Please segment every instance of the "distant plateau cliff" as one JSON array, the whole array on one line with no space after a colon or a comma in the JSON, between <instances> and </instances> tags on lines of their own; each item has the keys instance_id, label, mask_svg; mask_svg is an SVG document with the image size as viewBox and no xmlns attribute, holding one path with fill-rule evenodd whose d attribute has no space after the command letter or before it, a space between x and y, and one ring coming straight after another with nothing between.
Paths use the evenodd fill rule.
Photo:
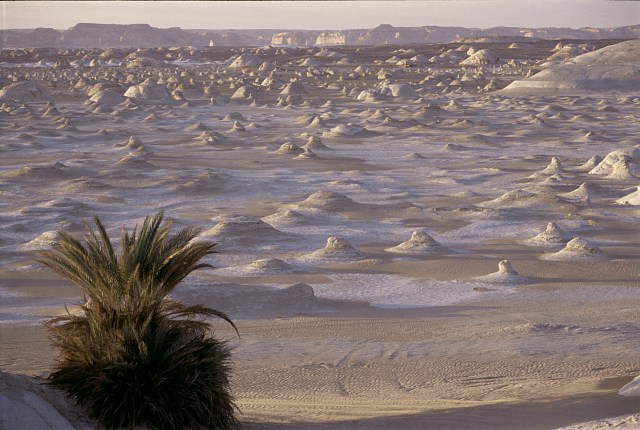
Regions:
<instances>
[{"instance_id":1,"label":"distant plateau cliff","mask_svg":"<svg viewBox=\"0 0 640 430\"><path fill-rule=\"evenodd\" d=\"M507 37L515 40L528 39L640 39L640 25L612 28L532 28L498 27L486 29L429 26L417 27L396 27L389 25L381 25L372 29L330 30L326 31L306 30L186 30L176 27L163 29L144 24L125 25L80 23L64 31L47 28L39 28L31 30L0 30L0 48L55 47L73 48L77 47L98 48L114 47L205 46L255 46L278 45L313 46L348 45L365 45L447 43L460 39Z\"/></svg>"}]
</instances>

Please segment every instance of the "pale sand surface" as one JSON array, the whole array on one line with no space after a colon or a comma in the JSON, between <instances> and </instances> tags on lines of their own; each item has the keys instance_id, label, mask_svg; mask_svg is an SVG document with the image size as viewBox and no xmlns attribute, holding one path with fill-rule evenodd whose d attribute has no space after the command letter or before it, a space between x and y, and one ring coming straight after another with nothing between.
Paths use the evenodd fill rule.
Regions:
<instances>
[{"instance_id":1,"label":"pale sand surface","mask_svg":"<svg viewBox=\"0 0 640 430\"><path fill-rule=\"evenodd\" d=\"M497 65L459 66L467 51L458 45L417 47L336 48L348 61L313 55L319 50L273 49L253 51L263 61L276 62L280 68L227 67L241 52L233 49L207 52L180 50L183 61L163 62L177 51L139 52L158 61L154 67L87 66L101 51L59 54L81 62L67 69L26 66L14 59L0 62L4 71L40 84L48 90L16 91L0 108L0 344L0 371L19 376L2 378L1 391L30 386L29 376L46 377L56 357L42 323L80 300L80 292L36 263L36 250L50 245L57 229L83 232L82 221L99 214L113 235L163 207L176 226L201 225L219 253L206 260L216 267L197 271L175 293L175 299L210 306L229 314L239 327L239 339L227 326L214 321L215 332L234 348L233 390L246 428L548 429L638 412L637 400L617 395L617 390L640 373L640 232L636 199L623 199L636 191L640 178L640 96L632 90L558 95L519 94L516 98L492 92L547 62L555 43L542 42L518 51L497 43L473 45L493 50L501 60ZM149 79L154 82L135 90L152 98L106 104L85 103L94 85L108 82L119 95ZM61 394L40 387L33 389L78 428L92 426ZM403 247L415 231L422 231L441 246ZM384 62L394 55L408 59L418 54L434 61L409 67ZM552 221L560 232L555 237L539 236ZM513 273L495 273L502 260L508 260ZM301 64L310 58L322 60L317 69ZM391 82L410 85L412 92Z\"/></svg>"}]
</instances>

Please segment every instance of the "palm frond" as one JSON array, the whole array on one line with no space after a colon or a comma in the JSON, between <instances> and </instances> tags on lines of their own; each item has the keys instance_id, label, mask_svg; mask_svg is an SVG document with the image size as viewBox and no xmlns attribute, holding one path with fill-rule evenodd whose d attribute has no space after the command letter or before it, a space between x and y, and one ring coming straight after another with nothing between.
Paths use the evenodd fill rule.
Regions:
<instances>
[{"instance_id":1,"label":"palm frond","mask_svg":"<svg viewBox=\"0 0 640 430\"><path fill-rule=\"evenodd\" d=\"M170 233L171 222L163 223L164 212L146 218L129 233L123 226L119 253L115 250L106 228L99 218L94 217L95 230L88 226L83 242L62 231L58 241L51 249L42 253L39 261L82 288L86 300L74 314L70 312L47 323L52 343L61 351L58 361L49 381L65 389L91 412L107 428L130 427L142 425L160 429L199 428L229 429L236 426L235 407L229 386L230 352L227 345L210 336L210 325L205 318L218 317L229 323L238 334L238 328L225 313L199 305L188 306L171 300L167 297L192 271L211 266L200 261L213 252L214 243L193 240L202 230L188 226L174 234Z\"/></svg>"}]
</instances>

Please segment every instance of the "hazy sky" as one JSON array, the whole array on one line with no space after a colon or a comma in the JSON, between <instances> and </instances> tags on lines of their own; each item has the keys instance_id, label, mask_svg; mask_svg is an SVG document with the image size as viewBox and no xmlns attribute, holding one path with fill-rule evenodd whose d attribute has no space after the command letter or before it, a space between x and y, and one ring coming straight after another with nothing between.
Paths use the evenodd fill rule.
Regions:
<instances>
[{"instance_id":1,"label":"hazy sky","mask_svg":"<svg viewBox=\"0 0 640 430\"><path fill-rule=\"evenodd\" d=\"M105 1L97 2L69 1L1 1L0 6L0 28L25 28L48 27L65 30L79 22L127 24L134 23L145 23L162 28L178 26L187 29L231 29L235 28L290 29L326 29L371 28L383 23L398 26L421 26L425 25L458 26L485 28L496 26L543 27L550 26L578 28L586 26L611 27L640 24L640 1L572 0L415 0L411 1L199 1Z\"/></svg>"}]
</instances>

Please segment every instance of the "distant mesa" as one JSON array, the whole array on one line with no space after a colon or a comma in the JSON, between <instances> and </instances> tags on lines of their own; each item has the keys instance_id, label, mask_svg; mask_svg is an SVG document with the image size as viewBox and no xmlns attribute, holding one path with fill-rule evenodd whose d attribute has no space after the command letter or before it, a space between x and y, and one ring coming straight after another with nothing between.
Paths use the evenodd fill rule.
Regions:
<instances>
[{"instance_id":1,"label":"distant mesa","mask_svg":"<svg viewBox=\"0 0 640 430\"><path fill-rule=\"evenodd\" d=\"M303 30L256 30L252 29L228 30L193 30L177 28L158 28L145 24L108 24L80 23L64 31L42 28L31 30L1 30L0 35L4 48L49 47L81 48L134 47L163 47L186 46L205 48L221 46L240 47L273 45L280 46L384 45L447 43L458 41L466 41L470 43L493 42L500 39L520 43L544 39L630 39L639 37L640 25L612 28L587 28L581 29L559 28L498 27L485 29L454 27L424 26L420 27L396 27L386 24L370 29L351 29L335 31ZM572 47L563 47L556 53L558 58L566 52L573 56Z\"/></svg>"}]
</instances>

